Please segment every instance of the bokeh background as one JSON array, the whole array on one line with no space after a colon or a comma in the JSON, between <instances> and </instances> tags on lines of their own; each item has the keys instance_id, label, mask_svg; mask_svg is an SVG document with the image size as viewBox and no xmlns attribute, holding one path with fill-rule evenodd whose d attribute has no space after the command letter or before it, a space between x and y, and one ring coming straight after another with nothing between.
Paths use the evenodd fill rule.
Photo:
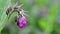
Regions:
<instances>
[{"instance_id":1,"label":"bokeh background","mask_svg":"<svg viewBox=\"0 0 60 34\"><path fill-rule=\"evenodd\" d=\"M4 0L0 0L0 34L60 34L60 0ZM27 21L27 25L23 28L22 29L18 27L15 21L14 20L14 16L18 15L17 14L17 12L14 12L9 16L6 15L6 9L10 6L12 6L18 1L20 5L21 2L23 5L21 8L25 10L23 11L28 11L25 13L29 16L26 16L27 18L26 17Z\"/></svg>"}]
</instances>

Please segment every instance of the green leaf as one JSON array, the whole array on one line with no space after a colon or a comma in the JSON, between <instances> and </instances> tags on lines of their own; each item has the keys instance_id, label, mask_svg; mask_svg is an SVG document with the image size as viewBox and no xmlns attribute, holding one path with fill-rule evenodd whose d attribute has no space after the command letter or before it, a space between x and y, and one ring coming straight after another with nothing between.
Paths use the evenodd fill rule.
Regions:
<instances>
[{"instance_id":1,"label":"green leaf","mask_svg":"<svg viewBox=\"0 0 60 34\"><path fill-rule=\"evenodd\" d=\"M40 28L41 27L43 30L47 29L48 26L46 21L44 19L40 19L38 24Z\"/></svg>"},{"instance_id":2,"label":"green leaf","mask_svg":"<svg viewBox=\"0 0 60 34\"><path fill-rule=\"evenodd\" d=\"M1 31L3 27L2 27L5 23L5 21L7 17L6 13L6 9L7 9L11 2L10 1L12 0L0 0L0 31Z\"/></svg>"},{"instance_id":3,"label":"green leaf","mask_svg":"<svg viewBox=\"0 0 60 34\"><path fill-rule=\"evenodd\" d=\"M16 2L13 2L12 4L12 0L0 0L0 33L2 29L7 25L8 21L12 20L15 15L16 17L17 13L12 12L14 13L9 16L6 15L6 11L8 7L12 5L14 3ZM8 20L8 18L9 18L9 19Z\"/></svg>"},{"instance_id":4,"label":"green leaf","mask_svg":"<svg viewBox=\"0 0 60 34\"><path fill-rule=\"evenodd\" d=\"M1 28L0 29L0 30L4 29L2 28L6 26L8 22L12 21L14 19L14 15L15 16L19 13L17 12L13 12L10 17L9 15L4 22ZM8 18L9 18L9 19L8 20Z\"/></svg>"}]
</instances>

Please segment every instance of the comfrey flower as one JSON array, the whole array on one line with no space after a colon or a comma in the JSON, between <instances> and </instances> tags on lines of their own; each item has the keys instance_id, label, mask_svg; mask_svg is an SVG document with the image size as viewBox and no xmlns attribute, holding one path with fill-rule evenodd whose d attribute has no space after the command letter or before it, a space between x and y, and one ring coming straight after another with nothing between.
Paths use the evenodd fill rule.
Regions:
<instances>
[{"instance_id":1,"label":"comfrey flower","mask_svg":"<svg viewBox=\"0 0 60 34\"><path fill-rule=\"evenodd\" d=\"M19 28L23 28L27 23L26 19L23 15L21 18L20 17L17 23L17 24Z\"/></svg>"},{"instance_id":2,"label":"comfrey flower","mask_svg":"<svg viewBox=\"0 0 60 34\"><path fill-rule=\"evenodd\" d=\"M9 12L11 14L15 9L17 11L19 15L15 18L16 23L17 21L17 25L19 28L23 28L27 23L26 19L24 15L28 15L26 14L25 14L23 9L21 9L22 4L21 6L17 6L19 5L16 3L17 4L12 7L8 9L7 9L6 13L8 16ZM20 16L21 14L21 18Z\"/></svg>"},{"instance_id":3,"label":"comfrey flower","mask_svg":"<svg viewBox=\"0 0 60 34\"><path fill-rule=\"evenodd\" d=\"M27 21L24 15L27 15L25 14L23 9L21 9L21 11L19 13L21 16L18 20L17 24L19 28L23 28L25 25L26 27Z\"/></svg>"}]
</instances>

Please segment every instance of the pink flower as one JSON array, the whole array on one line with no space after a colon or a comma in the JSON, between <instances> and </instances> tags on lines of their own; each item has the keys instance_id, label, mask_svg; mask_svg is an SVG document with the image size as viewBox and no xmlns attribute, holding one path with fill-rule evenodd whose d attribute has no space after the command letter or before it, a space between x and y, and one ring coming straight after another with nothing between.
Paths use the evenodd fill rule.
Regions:
<instances>
[{"instance_id":1,"label":"pink flower","mask_svg":"<svg viewBox=\"0 0 60 34\"><path fill-rule=\"evenodd\" d=\"M19 20L17 24L19 28L22 28L27 24L26 19L24 16L21 18L19 18Z\"/></svg>"}]
</instances>

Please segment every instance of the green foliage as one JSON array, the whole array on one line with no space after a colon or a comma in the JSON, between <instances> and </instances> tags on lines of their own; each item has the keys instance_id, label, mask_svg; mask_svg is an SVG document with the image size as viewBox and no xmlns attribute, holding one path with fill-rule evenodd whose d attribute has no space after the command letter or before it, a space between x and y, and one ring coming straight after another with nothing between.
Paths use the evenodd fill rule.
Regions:
<instances>
[{"instance_id":1,"label":"green foliage","mask_svg":"<svg viewBox=\"0 0 60 34\"><path fill-rule=\"evenodd\" d=\"M59 26L55 25L55 19L57 18L58 15L59 15L59 11L58 11L59 10L59 2L56 2L54 3L54 2L51 2L52 0L0 0L0 34L4 34L5 33L5 34L8 34L9 33L9 34L17 34L19 32L20 29L17 27L16 23L15 23L14 18L17 15L19 14L16 12L15 11L13 13L10 14L8 16L6 15L6 11L9 6L13 6L18 1L18 2L23 4L22 9L23 9L29 12L27 13L30 16L27 18L28 26L27 27L29 26L32 26L30 27L31 31L28 32L31 32L30 34L38 34L40 32L40 34L42 33L40 31L42 30L39 29L42 28L44 32L43 33L45 33L45 34L51 34L51 33L53 30L59 34L60 34L58 30L60 30L60 27L59 27L60 25ZM40 8L41 8L47 5L47 4L49 4L49 6L47 10L48 11L48 16L47 16L46 20L43 17L41 19L39 19L40 17L39 17L41 15L39 13ZM8 29L5 29L5 27L8 23L12 22L11 24L12 24L11 28ZM50 5L49 3L51 3ZM26 31L28 31L27 29ZM7 33L8 30L8 33ZM54 29L54 28L56 28ZM4 31L6 31L4 32ZM38 26L37 26L38 25ZM31 31L32 31L32 32Z\"/></svg>"},{"instance_id":2,"label":"green foliage","mask_svg":"<svg viewBox=\"0 0 60 34\"><path fill-rule=\"evenodd\" d=\"M6 10L8 7L9 4L10 6L10 1L12 0L0 0L0 33L2 29L5 25L3 24L6 24L5 21L7 19Z\"/></svg>"}]
</instances>

